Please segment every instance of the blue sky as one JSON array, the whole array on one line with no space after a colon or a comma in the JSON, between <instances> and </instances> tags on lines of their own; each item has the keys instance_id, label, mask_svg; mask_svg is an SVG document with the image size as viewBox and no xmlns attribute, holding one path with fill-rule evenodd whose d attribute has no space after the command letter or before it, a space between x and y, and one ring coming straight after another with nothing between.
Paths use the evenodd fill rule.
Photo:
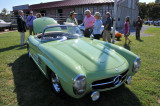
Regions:
<instances>
[{"instance_id":1,"label":"blue sky","mask_svg":"<svg viewBox=\"0 0 160 106\"><path fill-rule=\"evenodd\" d=\"M55 1L57 0L0 0L0 13L4 7L5 8L9 11L12 11L12 7L15 6L27 4L32 5L30 4L35 4L43 2L48 2ZM149 2L153 2L156 0L140 0L140 2L144 2L149 3Z\"/></svg>"}]
</instances>

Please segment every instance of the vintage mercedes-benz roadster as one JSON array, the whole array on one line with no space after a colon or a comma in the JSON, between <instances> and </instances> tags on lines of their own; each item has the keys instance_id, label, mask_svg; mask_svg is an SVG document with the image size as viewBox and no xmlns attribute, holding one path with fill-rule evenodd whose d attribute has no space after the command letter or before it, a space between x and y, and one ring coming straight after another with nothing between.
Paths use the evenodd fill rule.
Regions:
<instances>
[{"instance_id":1,"label":"vintage mercedes-benz roadster","mask_svg":"<svg viewBox=\"0 0 160 106\"><path fill-rule=\"evenodd\" d=\"M29 58L32 58L33 60L39 68L42 73L48 78L52 86L54 91L58 94L64 92L71 96L71 97L78 98L84 97L83 96L88 93L91 93L91 97L93 101L98 100L101 91L108 91L116 88L120 86L124 83L130 84L133 76L139 69L141 64L141 60L138 56L122 47L113 44L98 40L92 38L94 37L88 38L84 37L81 31L78 26L73 25L67 23L63 25L59 25L55 20L51 18L44 17L34 20L34 33L37 34L33 36L29 36L27 43L27 47Z\"/></svg>"}]
</instances>

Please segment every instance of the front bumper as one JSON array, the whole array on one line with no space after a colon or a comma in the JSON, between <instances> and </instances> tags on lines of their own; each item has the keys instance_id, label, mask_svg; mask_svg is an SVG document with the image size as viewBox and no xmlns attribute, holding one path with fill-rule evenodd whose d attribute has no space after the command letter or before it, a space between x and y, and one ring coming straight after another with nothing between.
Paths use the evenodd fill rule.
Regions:
<instances>
[{"instance_id":1,"label":"front bumper","mask_svg":"<svg viewBox=\"0 0 160 106\"><path fill-rule=\"evenodd\" d=\"M116 76L112 77L110 77L110 81L112 78L113 80L109 82L111 83L102 83L102 87L100 82L100 84L97 84L99 86L94 86L96 81L96 84L97 82L104 81L108 80L108 78L104 80L92 81L89 82L88 80L87 84L87 88L85 93L81 95L75 95L73 91L73 85L71 84L65 83L65 87L66 86L70 85L69 88L63 87L63 88L67 94L73 97L73 98L77 98L77 99L81 98L85 95L92 92L91 97L92 100L94 101L98 100L98 99L100 96L100 92L105 91L106 91L118 88L120 86L126 82L128 84L130 84L131 80L130 77L131 79L131 77L128 70ZM63 82L62 86L64 84ZM112 86L109 85L112 84Z\"/></svg>"}]
</instances>

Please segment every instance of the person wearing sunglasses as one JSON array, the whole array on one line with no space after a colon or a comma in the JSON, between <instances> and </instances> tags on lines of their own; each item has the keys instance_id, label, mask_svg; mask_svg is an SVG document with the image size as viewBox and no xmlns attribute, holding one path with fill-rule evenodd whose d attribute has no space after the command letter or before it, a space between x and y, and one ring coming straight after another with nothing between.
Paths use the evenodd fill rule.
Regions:
<instances>
[{"instance_id":1,"label":"person wearing sunglasses","mask_svg":"<svg viewBox=\"0 0 160 106\"><path fill-rule=\"evenodd\" d=\"M94 17L94 16L91 15L91 11L90 10L86 10L85 12L84 25L85 29L84 34L85 37L90 37L90 35L91 35L93 31L93 27L96 20Z\"/></svg>"},{"instance_id":2,"label":"person wearing sunglasses","mask_svg":"<svg viewBox=\"0 0 160 106\"><path fill-rule=\"evenodd\" d=\"M29 26L29 34L32 35L33 29L33 20L36 19L36 16L33 15L33 11L30 11L30 14L27 18L27 22L26 23L28 28Z\"/></svg>"}]
</instances>

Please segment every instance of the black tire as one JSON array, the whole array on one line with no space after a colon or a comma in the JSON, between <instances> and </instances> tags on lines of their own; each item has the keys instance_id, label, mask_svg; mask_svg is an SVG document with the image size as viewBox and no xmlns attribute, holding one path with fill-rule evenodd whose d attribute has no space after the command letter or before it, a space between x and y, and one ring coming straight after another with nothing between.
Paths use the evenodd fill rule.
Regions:
<instances>
[{"instance_id":1,"label":"black tire","mask_svg":"<svg viewBox=\"0 0 160 106\"><path fill-rule=\"evenodd\" d=\"M29 45L27 43L27 47L28 57L31 61L32 60L29 48Z\"/></svg>"},{"instance_id":2,"label":"black tire","mask_svg":"<svg viewBox=\"0 0 160 106\"><path fill-rule=\"evenodd\" d=\"M58 76L56 75L58 74L56 74L51 70L48 68L47 72L48 70L47 74L48 73L50 85L52 90L56 95L61 96L63 94L64 94L63 88L62 87Z\"/></svg>"}]
</instances>

